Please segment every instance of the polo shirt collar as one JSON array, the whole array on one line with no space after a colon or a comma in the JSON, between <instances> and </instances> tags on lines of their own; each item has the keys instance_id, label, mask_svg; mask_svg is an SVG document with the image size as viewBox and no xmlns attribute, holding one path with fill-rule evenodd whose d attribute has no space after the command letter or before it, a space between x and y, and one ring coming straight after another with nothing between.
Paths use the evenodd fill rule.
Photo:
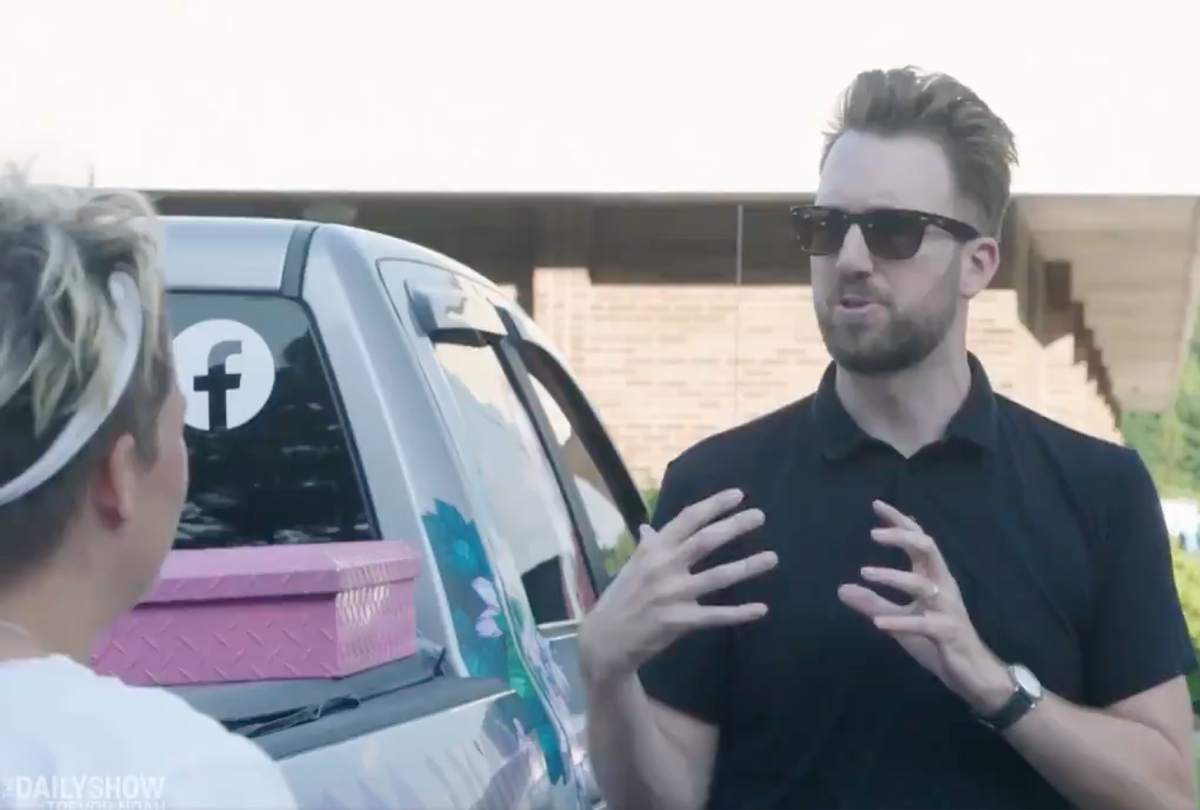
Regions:
<instances>
[{"instance_id":1,"label":"polo shirt collar","mask_svg":"<svg viewBox=\"0 0 1200 810\"><path fill-rule=\"evenodd\" d=\"M830 461L847 458L865 444L876 441L861 429L844 407L835 389L836 364L830 363L823 376L813 401L813 408L818 430L818 439L823 453ZM968 353L971 381L967 397L948 425L944 438L962 440L986 450L995 450L997 445L997 412L996 397L981 363L973 353Z\"/></svg>"}]
</instances>

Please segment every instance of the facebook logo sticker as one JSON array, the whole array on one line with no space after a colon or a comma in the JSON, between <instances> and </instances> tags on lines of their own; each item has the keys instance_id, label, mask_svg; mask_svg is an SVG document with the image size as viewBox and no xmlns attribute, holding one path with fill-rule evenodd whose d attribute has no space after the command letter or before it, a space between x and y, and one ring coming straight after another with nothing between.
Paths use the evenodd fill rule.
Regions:
<instances>
[{"instance_id":1,"label":"facebook logo sticker","mask_svg":"<svg viewBox=\"0 0 1200 810\"><path fill-rule=\"evenodd\" d=\"M208 423L211 430L228 428L227 413L228 409L227 392L237 389L240 385L241 374L228 374L226 361L231 356L241 354L241 341L231 340L221 342L210 348L207 374L195 378L193 387L195 391L208 394Z\"/></svg>"},{"instance_id":2,"label":"facebook logo sticker","mask_svg":"<svg viewBox=\"0 0 1200 810\"><path fill-rule=\"evenodd\" d=\"M217 319L197 323L180 332L174 339L175 362L180 386L186 400L186 424L197 430L214 431L237 428L253 419L265 406L274 387L276 371L274 358L264 339L250 327L237 321Z\"/></svg>"}]
</instances>

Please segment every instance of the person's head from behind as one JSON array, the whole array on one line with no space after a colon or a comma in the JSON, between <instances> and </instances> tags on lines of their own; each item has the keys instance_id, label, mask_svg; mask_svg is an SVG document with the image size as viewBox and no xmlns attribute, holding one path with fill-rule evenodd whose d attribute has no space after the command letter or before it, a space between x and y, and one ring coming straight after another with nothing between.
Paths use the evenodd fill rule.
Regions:
<instances>
[{"instance_id":1,"label":"person's head from behind","mask_svg":"<svg viewBox=\"0 0 1200 810\"><path fill-rule=\"evenodd\" d=\"M1009 202L1011 171L1017 160L1013 135L1004 122L971 90L949 76L904 69L867 71L857 76L845 93L833 128L826 138L815 205L793 208L793 227L802 248L810 254L814 300L819 326L830 354L840 367L861 374L891 374L920 364L953 335L965 341L967 302L988 285L999 266L999 234Z\"/></svg>"},{"instance_id":2,"label":"person's head from behind","mask_svg":"<svg viewBox=\"0 0 1200 810\"><path fill-rule=\"evenodd\" d=\"M172 543L186 490L187 466L182 436L184 403L177 388L163 313L164 295L153 209L139 194L35 185L14 171L0 183L0 620L29 629L40 647L79 654L95 632L136 603L153 582Z\"/></svg>"}]
</instances>

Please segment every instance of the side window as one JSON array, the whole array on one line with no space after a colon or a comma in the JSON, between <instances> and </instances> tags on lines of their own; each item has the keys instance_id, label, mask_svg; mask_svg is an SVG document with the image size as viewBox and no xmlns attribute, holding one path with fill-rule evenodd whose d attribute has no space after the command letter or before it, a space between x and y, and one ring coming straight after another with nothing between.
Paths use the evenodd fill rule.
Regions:
<instances>
[{"instance_id":1,"label":"side window","mask_svg":"<svg viewBox=\"0 0 1200 810\"><path fill-rule=\"evenodd\" d=\"M168 302L179 384L187 402L186 440L190 457L190 487L174 547L182 549L376 539L352 447L341 417L338 402L306 310L295 301L276 297L223 294L172 293Z\"/></svg>"},{"instance_id":2,"label":"side window","mask_svg":"<svg viewBox=\"0 0 1200 810\"><path fill-rule=\"evenodd\" d=\"M531 374L530 381L551 426L556 440L561 449L571 475L579 492L583 507L591 524L609 577L616 576L635 549L634 539L626 524L625 518L589 449L564 410L535 374Z\"/></svg>"},{"instance_id":3,"label":"side window","mask_svg":"<svg viewBox=\"0 0 1200 810\"><path fill-rule=\"evenodd\" d=\"M567 507L530 415L522 405L494 348L435 342L434 349L468 427L467 455L477 470L498 521L499 530L521 574L535 620L539 624L582 618L594 599Z\"/></svg>"}]
</instances>

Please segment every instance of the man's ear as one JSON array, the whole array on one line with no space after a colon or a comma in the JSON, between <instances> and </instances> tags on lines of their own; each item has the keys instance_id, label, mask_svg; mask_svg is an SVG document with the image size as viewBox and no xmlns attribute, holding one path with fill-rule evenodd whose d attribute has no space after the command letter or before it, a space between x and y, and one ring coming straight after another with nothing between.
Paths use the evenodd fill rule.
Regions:
<instances>
[{"instance_id":1,"label":"man's ear","mask_svg":"<svg viewBox=\"0 0 1200 810\"><path fill-rule=\"evenodd\" d=\"M982 237L964 247L964 268L961 275L960 292L966 299L972 299L989 286L998 270L1000 261L1000 248L996 239L989 237Z\"/></svg>"},{"instance_id":2,"label":"man's ear","mask_svg":"<svg viewBox=\"0 0 1200 810\"><path fill-rule=\"evenodd\" d=\"M114 529L132 520L134 514L137 494L137 461L134 437L126 432L114 442L110 451L96 470L92 483L91 496L102 520Z\"/></svg>"}]
</instances>

